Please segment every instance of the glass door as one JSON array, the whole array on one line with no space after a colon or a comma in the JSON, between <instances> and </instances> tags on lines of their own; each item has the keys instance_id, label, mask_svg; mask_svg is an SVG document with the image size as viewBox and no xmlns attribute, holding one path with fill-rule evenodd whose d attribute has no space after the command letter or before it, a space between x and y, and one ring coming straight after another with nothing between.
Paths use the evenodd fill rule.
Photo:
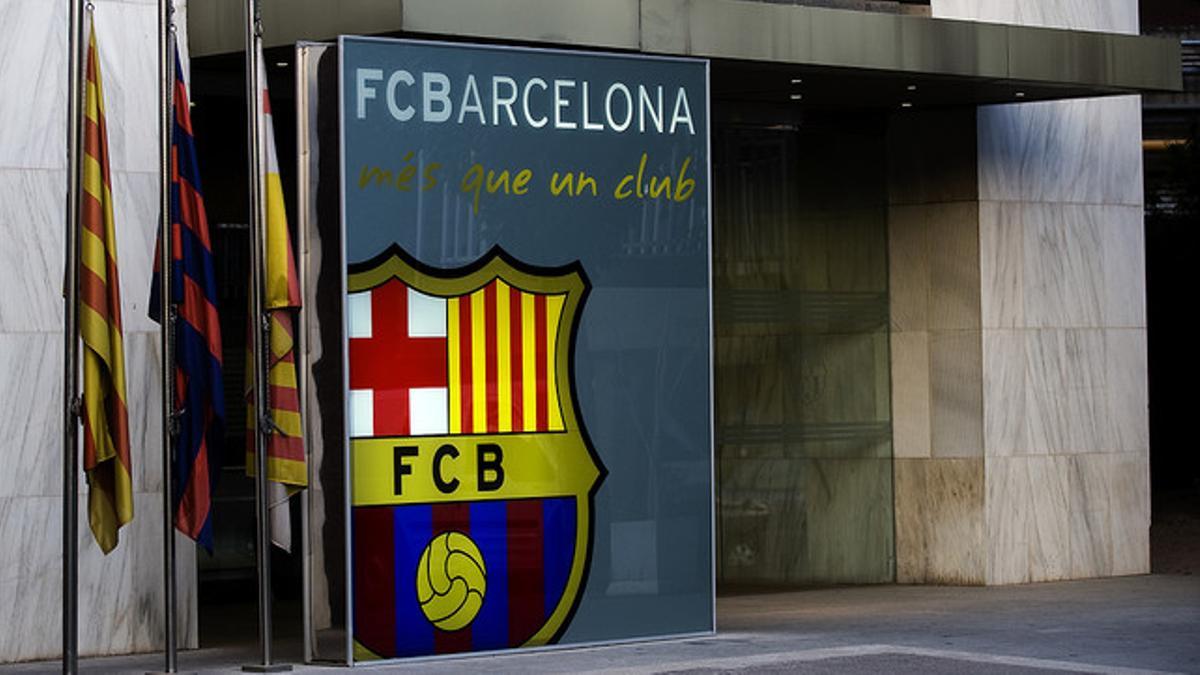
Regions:
<instances>
[{"instance_id":1,"label":"glass door","mask_svg":"<svg viewBox=\"0 0 1200 675\"><path fill-rule=\"evenodd\" d=\"M748 127L718 124L714 136L714 257L718 571L719 591L821 584L890 582L895 578L888 329L887 200L882 120L868 116L805 117L804 124Z\"/></svg>"}]
</instances>

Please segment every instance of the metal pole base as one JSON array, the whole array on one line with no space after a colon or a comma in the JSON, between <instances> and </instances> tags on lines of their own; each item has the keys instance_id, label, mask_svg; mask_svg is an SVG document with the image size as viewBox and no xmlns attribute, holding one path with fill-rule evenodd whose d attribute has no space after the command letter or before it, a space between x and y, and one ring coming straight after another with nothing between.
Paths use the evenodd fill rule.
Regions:
<instances>
[{"instance_id":1,"label":"metal pole base","mask_svg":"<svg viewBox=\"0 0 1200 675\"><path fill-rule=\"evenodd\" d=\"M196 671L145 671L145 675L197 675Z\"/></svg>"},{"instance_id":2,"label":"metal pole base","mask_svg":"<svg viewBox=\"0 0 1200 675\"><path fill-rule=\"evenodd\" d=\"M244 665L240 668L243 672L254 673L264 673L291 672L294 668L289 664L275 664L269 665L255 664L253 665Z\"/></svg>"}]
</instances>

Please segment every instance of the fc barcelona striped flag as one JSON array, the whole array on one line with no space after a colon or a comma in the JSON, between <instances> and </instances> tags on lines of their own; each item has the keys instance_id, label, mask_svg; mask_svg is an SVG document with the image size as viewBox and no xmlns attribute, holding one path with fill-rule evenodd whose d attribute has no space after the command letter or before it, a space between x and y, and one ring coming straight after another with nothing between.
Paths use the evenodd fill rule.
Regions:
<instances>
[{"instance_id":1,"label":"fc barcelona striped flag","mask_svg":"<svg viewBox=\"0 0 1200 675\"><path fill-rule=\"evenodd\" d=\"M575 327L588 286L579 267L537 268L518 263L497 248L471 267L449 271L424 266L395 246L376 259L350 267L347 302L352 490L353 621L357 660L497 649L553 642L565 627L579 598L590 551L592 498L605 472L580 423L570 382Z\"/></svg>"},{"instance_id":2,"label":"fc barcelona striped flag","mask_svg":"<svg viewBox=\"0 0 1200 675\"><path fill-rule=\"evenodd\" d=\"M87 51L83 183L80 246L81 250L79 328L83 343L84 467L88 477L89 524L97 543L106 554L118 545L118 529L133 518L129 427L127 417L124 357L116 245L102 81L93 22Z\"/></svg>"},{"instance_id":3,"label":"fc barcelona striped flag","mask_svg":"<svg viewBox=\"0 0 1200 675\"><path fill-rule=\"evenodd\" d=\"M174 110L171 155L171 302L177 317L174 326L175 387L174 400L180 423L173 476L174 486L174 521L177 528L212 552L213 541L211 507L219 471L225 424L222 348L214 261L190 119L190 105L177 49L175 53ZM160 279L156 253L150 305L151 318L160 322Z\"/></svg>"}]
</instances>

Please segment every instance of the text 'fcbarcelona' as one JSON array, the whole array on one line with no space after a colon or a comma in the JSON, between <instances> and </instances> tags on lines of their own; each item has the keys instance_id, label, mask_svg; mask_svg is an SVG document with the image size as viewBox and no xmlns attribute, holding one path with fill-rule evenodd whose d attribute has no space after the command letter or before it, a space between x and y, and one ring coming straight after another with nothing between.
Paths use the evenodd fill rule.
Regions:
<instances>
[{"instance_id":1,"label":"text 'fcbarcelona'","mask_svg":"<svg viewBox=\"0 0 1200 675\"><path fill-rule=\"evenodd\" d=\"M696 135L687 89L683 86L667 87L655 84L614 82L598 85L583 79L529 77L523 80L501 74L478 78L470 73L461 81L452 80L446 73L433 71L415 73L402 69L386 72L380 68L355 68L355 113L358 120L385 114L398 122L449 123L461 125L524 127L589 132L601 131Z\"/></svg>"}]
</instances>

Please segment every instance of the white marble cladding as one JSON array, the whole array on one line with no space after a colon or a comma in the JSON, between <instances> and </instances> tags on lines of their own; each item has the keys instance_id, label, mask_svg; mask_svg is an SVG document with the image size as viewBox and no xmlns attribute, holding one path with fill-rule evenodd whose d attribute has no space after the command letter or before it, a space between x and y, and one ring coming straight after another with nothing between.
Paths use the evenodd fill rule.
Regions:
<instances>
[{"instance_id":1,"label":"white marble cladding","mask_svg":"<svg viewBox=\"0 0 1200 675\"><path fill-rule=\"evenodd\" d=\"M0 4L0 43L5 47L5 58L0 60L0 81L5 91L4 104L0 106L0 167L65 169L66 164L64 147L66 72L64 56L67 44L66 3L31 0L3 0Z\"/></svg>"},{"instance_id":2,"label":"white marble cladding","mask_svg":"<svg viewBox=\"0 0 1200 675\"><path fill-rule=\"evenodd\" d=\"M896 117L891 130L889 235L898 581L913 583L1009 583L1148 572L1149 495L1145 284L1139 98L1127 97L984 107L973 116L974 138L963 139L962 116L941 110ZM1136 33L1136 1L933 0L934 16ZM982 543L985 561L972 554L976 540Z\"/></svg>"},{"instance_id":3,"label":"white marble cladding","mask_svg":"<svg viewBox=\"0 0 1200 675\"><path fill-rule=\"evenodd\" d=\"M79 643L82 654L115 654L162 649L163 605L161 494L135 493L135 520L122 530L122 544L107 556L101 554L86 526L86 504L81 498L80 513ZM61 529L62 500L57 496L0 498L0 535L8 542L0 559L0 615L0 661L57 658L61 653L61 600L62 596ZM176 541L179 560L177 583L180 607L195 607L195 547L179 534ZM179 644L195 647L197 631L195 611L179 613Z\"/></svg>"},{"instance_id":4,"label":"white marble cladding","mask_svg":"<svg viewBox=\"0 0 1200 675\"><path fill-rule=\"evenodd\" d=\"M1149 568L1149 511L1142 506L1149 503L1149 467L1146 455L1128 454L986 458L986 536L988 543L987 582L1001 584L1146 573Z\"/></svg>"},{"instance_id":5,"label":"white marble cladding","mask_svg":"<svg viewBox=\"0 0 1200 675\"><path fill-rule=\"evenodd\" d=\"M1141 103L1139 95L1107 98L985 106L980 107L977 121L979 162L979 199L1005 201L1141 205L1143 198L1141 136Z\"/></svg>"},{"instance_id":6,"label":"white marble cladding","mask_svg":"<svg viewBox=\"0 0 1200 675\"><path fill-rule=\"evenodd\" d=\"M892 373L893 437L897 458L962 458L983 456L980 366L980 299L979 204L954 195L955 201L894 204L889 207L889 270ZM915 161L922 170L940 164L931 173L945 175L944 167L972 160L974 155L931 148L935 162ZM930 119L917 134L934 133L946 119ZM914 192L902 185L898 195L894 181L892 199L913 197ZM919 184L907 169L893 173ZM907 121L902 134L914 131ZM920 189L926 196L938 193ZM970 135L959 142L971 142Z\"/></svg>"},{"instance_id":7,"label":"white marble cladding","mask_svg":"<svg viewBox=\"0 0 1200 675\"><path fill-rule=\"evenodd\" d=\"M986 583L1008 583L1148 572L1149 484L1147 411L1145 285L1139 97L1124 97L982 107L977 114L979 280L982 362L985 539L988 549ZM933 16L1075 29L1137 34L1137 0L932 0Z\"/></svg>"},{"instance_id":8,"label":"white marble cladding","mask_svg":"<svg viewBox=\"0 0 1200 675\"><path fill-rule=\"evenodd\" d=\"M1148 454L1146 355L1146 334L1144 329L1092 329L984 330L983 335L983 434L987 457L1035 455L1071 455L1101 453L1130 453L1144 456Z\"/></svg>"},{"instance_id":9,"label":"white marble cladding","mask_svg":"<svg viewBox=\"0 0 1200 675\"><path fill-rule=\"evenodd\" d=\"M896 574L898 583L961 584L985 584L987 558L990 542L985 539L983 509L984 494L983 459L977 458L896 459L894 467L895 490L898 497L895 514L897 564Z\"/></svg>"},{"instance_id":10,"label":"white marble cladding","mask_svg":"<svg viewBox=\"0 0 1200 675\"><path fill-rule=\"evenodd\" d=\"M1145 327L1146 318L1144 283L1144 235L1141 206L1030 201L983 201L979 203L979 253L982 327L987 328L1055 328Z\"/></svg>"},{"instance_id":11,"label":"white marble cladding","mask_svg":"<svg viewBox=\"0 0 1200 675\"><path fill-rule=\"evenodd\" d=\"M13 245L0 247L0 391L0 460L13 469L0 475L0 622L0 662L55 657L60 653L62 455L61 444L63 216L66 185L65 122L67 3L38 0L0 0L0 42L5 50L0 73L0 230ZM148 288L157 215L156 48L157 4L151 0L93 0L105 91L125 333L128 404L134 467L135 519L122 530L119 548L102 557L86 525L86 488L80 479L80 650L84 655L156 650L162 645L162 506L158 380L160 364L156 326L147 319ZM197 645L195 548L188 540L179 538L180 646Z\"/></svg>"},{"instance_id":12,"label":"white marble cladding","mask_svg":"<svg viewBox=\"0 0 1200 675\"><path fill-rule=\"evenodd\" d=\"M1138 0L931 0L932 15L939 18L963 19L980 21L1095 31L1138 33Z\"/></svg>"}]
</instances>

